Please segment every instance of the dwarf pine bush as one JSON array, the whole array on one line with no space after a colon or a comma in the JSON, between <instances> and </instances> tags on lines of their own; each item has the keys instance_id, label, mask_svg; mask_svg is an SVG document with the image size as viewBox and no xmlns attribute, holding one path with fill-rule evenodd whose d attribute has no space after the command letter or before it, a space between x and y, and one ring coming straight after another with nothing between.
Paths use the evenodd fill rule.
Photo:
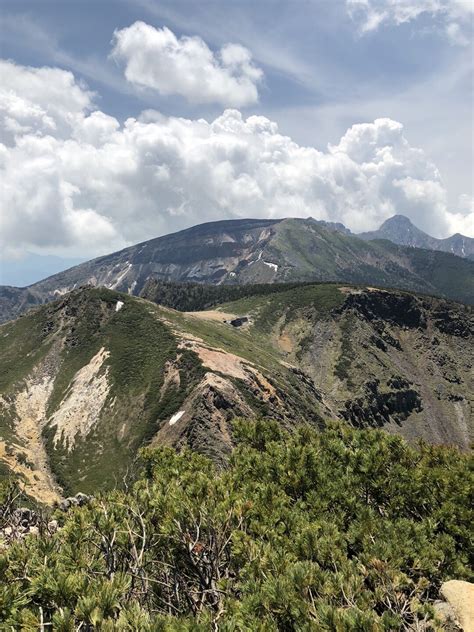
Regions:
<instances>
[{"instance_id":1,"label":"dwarf pine bush","mask_svg":"<svg viewBox=\"0 0 474 632\"><path fill-rule=\"evenodd\" d=\"M430 602L437 597L440 582L450 578L471 580L472 458L453 449L423 445L412 449L400 438L372 430L355 430L338 423L319 433L305 426L289 435L273 422L238 422L235 427L236 448L225 471L219 470L209 460L188 451L179 454L168 448L144 449L142 474L131 490L111 492L64 514L56 512L61 527L54 535L45 530L3 547L0 552L0 620L5 630L99 630L265 632L439 630ZM13 496L5 490L3 500Z\"/></svg>"}]
</instances>

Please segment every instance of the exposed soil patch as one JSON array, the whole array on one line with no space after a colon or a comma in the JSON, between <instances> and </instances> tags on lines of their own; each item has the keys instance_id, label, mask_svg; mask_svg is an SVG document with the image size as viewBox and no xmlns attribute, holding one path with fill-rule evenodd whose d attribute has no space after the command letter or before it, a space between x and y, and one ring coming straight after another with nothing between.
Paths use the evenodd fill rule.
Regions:
<instances>
[{"instance_id":1,"label":"exposed soil patch","mask_svg":"<svg viewBox=\"0 0 474 632\"><path fill-rule=\"evenodd\" d=\"M89 363L80 369L74 377L68 392L57 410L49 420L49 424L57 427L54 440L55 444L62 438L70 451L73 447L78 435L84 438L98 421L110 388L107 377L107 370L101 371L103 365L110 353L102 347Z\"/></svg>"},{"instance_id":2,"label":"exposed soil patch","mask_svg":"<svg viewBox=\"0 0 474 632\"><path fill-rule=\"evenodd\" d=\"M283 332L279 335L278 340L278 344L281 349L285 352L288 353L292 353L294 349L294 344L291 338L288 334Z\"/></svg>"},{"instance_id":3,"label":"exposed soil patch","mask_svg":"<svg viewBox=\"0 0 474 632\"><path fill-rule=\"evenodd\" d=\"M160 390L160 394L161 398L162 398L170 386L179 387L181 382L180 373L178 368L175 363L178 362L181 356L178 355L175 362L169 361L165 364L164 375L163 383Z\"/></svg>"},{"instance_id":4,"label":"exposed soil patch","mask_svg":"<svg viewBox=\"0 0 474 632\"><path fill-rule=\"evenodd\" d=\"M246 365L240 357L230 353L208 348L195 343L188 342L186 347L192 349L199 357L205 367L214 371L240 379L247 379Z\"/></svg>"},{"instance_id":5,"label":"exposed soil patch","mask_svg":"<svg viewBox=\"0 0 474 632\"><path fill-rule=\"evenodd\" d=\"M4 442L0 442L0 457L12 470L21 474L26 481L26 491L39 501L49 505L61 499L60 489L49 468L48 459L42 437L42 429L45 423L47 403L53 387L53 380L48 374L42 374L38 371L31 378L27 380L24 388L16 395L14 404L16 413L15 428L15 433L19 440L8 449Z\"/></svg>"}]
</instances>

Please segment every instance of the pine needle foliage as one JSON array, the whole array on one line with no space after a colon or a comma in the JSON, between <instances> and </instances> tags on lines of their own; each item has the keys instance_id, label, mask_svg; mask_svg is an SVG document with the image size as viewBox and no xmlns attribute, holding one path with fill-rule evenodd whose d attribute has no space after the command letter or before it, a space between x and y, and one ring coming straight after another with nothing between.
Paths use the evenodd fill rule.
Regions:
<instances>
[{"instance_id":1,"label":"pine needle foliage","mask_svg":"<svg viewBox=\"0 0 474 632\"><path fill-rule=\"evenodd\" d=\"M6 630L135 630L145 631L299 632L326 631L441 630L431 605L442 581L451 578L473 580L470 538L472 523L472 458L453 449L423 445L411 448L400 438L372 430L355 430L341 424L329 425L323 433L304 427L289 435L274 422L239 422L235 426L236 447L227 469L218 471L211 461L188 451L179 454L169 448L145 449L142 475L129 491L114 491L59 516L60 529L52 535L45 531L3 547L0 553L0 618Z\"/></svg>"}]
</instances>

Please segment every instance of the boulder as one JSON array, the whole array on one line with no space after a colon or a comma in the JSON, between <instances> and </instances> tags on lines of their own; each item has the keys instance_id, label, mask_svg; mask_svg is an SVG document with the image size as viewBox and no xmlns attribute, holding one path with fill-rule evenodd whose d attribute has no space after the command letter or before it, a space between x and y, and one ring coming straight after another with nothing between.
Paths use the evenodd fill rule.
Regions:
<instances>
[{"instance_id":1,"label":"boulder","mask_svg":"<svg viewBox=\"0 0 474 632\"><path fill-rule=\"evenodd\" d=\"M83 506L89 503L93 498L93 496L89 496L83 493L79 492L74 496L68 497L64 499L60 502L58 506L60 510L65 511L72 507L78 507Z\"/></svg>"}]
</instances>

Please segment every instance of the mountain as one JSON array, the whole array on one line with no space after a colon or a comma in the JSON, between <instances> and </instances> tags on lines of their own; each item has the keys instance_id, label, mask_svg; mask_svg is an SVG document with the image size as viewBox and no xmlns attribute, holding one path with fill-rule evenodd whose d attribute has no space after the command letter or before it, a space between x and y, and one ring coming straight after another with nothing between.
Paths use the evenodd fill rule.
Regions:
<instances>
[{"instance_id":1,"label":"mountain","mask_svg":"<svg viewBox=\"0 0 474 632\"><path fill-rule=\"evenodd\" d=\"M359 238L369 241L379 239L387 239L399 245L407 246L451 253L461 257L474 259L474 239L462 235L458 233L444 239L439 239L432 237L418 228L406 217L402 215L395 215L384 222L378 230L357 234Z\"/></svg>"},{"instance_id":2,"label":"mountain","mask_svg":"<svg viewBox=\"0 0 474 632\"><path fill-rule=\"evenodd\" d=\"M83 285L101 286L139 296L149 279L183 282L198 282L218 285L310 281L338 281L400 288L434 294L466 302L474 301L474 262L446 253L411 248L394 244L389 241L365 241L342 231L335 225L324 225L312 218L273 220L232 220L208 223L142 243L79 265L26 288L0 287L0 321L8 320L29 309L32 305L44 303Z\"/></svg>"},{"instance_id":3,"label":"mountain","mask_svg":"<svg viewBox=\"0 0 474 632\"><path fill-rule=\"evenodd\" d=\"M381 427L412 440L422 438L431 443L453 444L467 450L473 435L472 396L474 389L472 369L473 308L439 299L398 291L315 283L286 286L247 287L246 294L228 303L230 287L225 286L212 298L213 310L183 313L147 300L105 289L77 289L0 327L0 476L13 472L25 482L28 493L47 504L65 495L113 487L132 474L137 451L145 444L188 447L224 464L233 446L231 423L234 417L270 417L289 430L302 422L322 429L328 419L339 418L356 427ZM175 298L183 294L181 286L176 286ZM168 286L168 297L173 301L173 287Z\"/></svg>"}]
</instances>

